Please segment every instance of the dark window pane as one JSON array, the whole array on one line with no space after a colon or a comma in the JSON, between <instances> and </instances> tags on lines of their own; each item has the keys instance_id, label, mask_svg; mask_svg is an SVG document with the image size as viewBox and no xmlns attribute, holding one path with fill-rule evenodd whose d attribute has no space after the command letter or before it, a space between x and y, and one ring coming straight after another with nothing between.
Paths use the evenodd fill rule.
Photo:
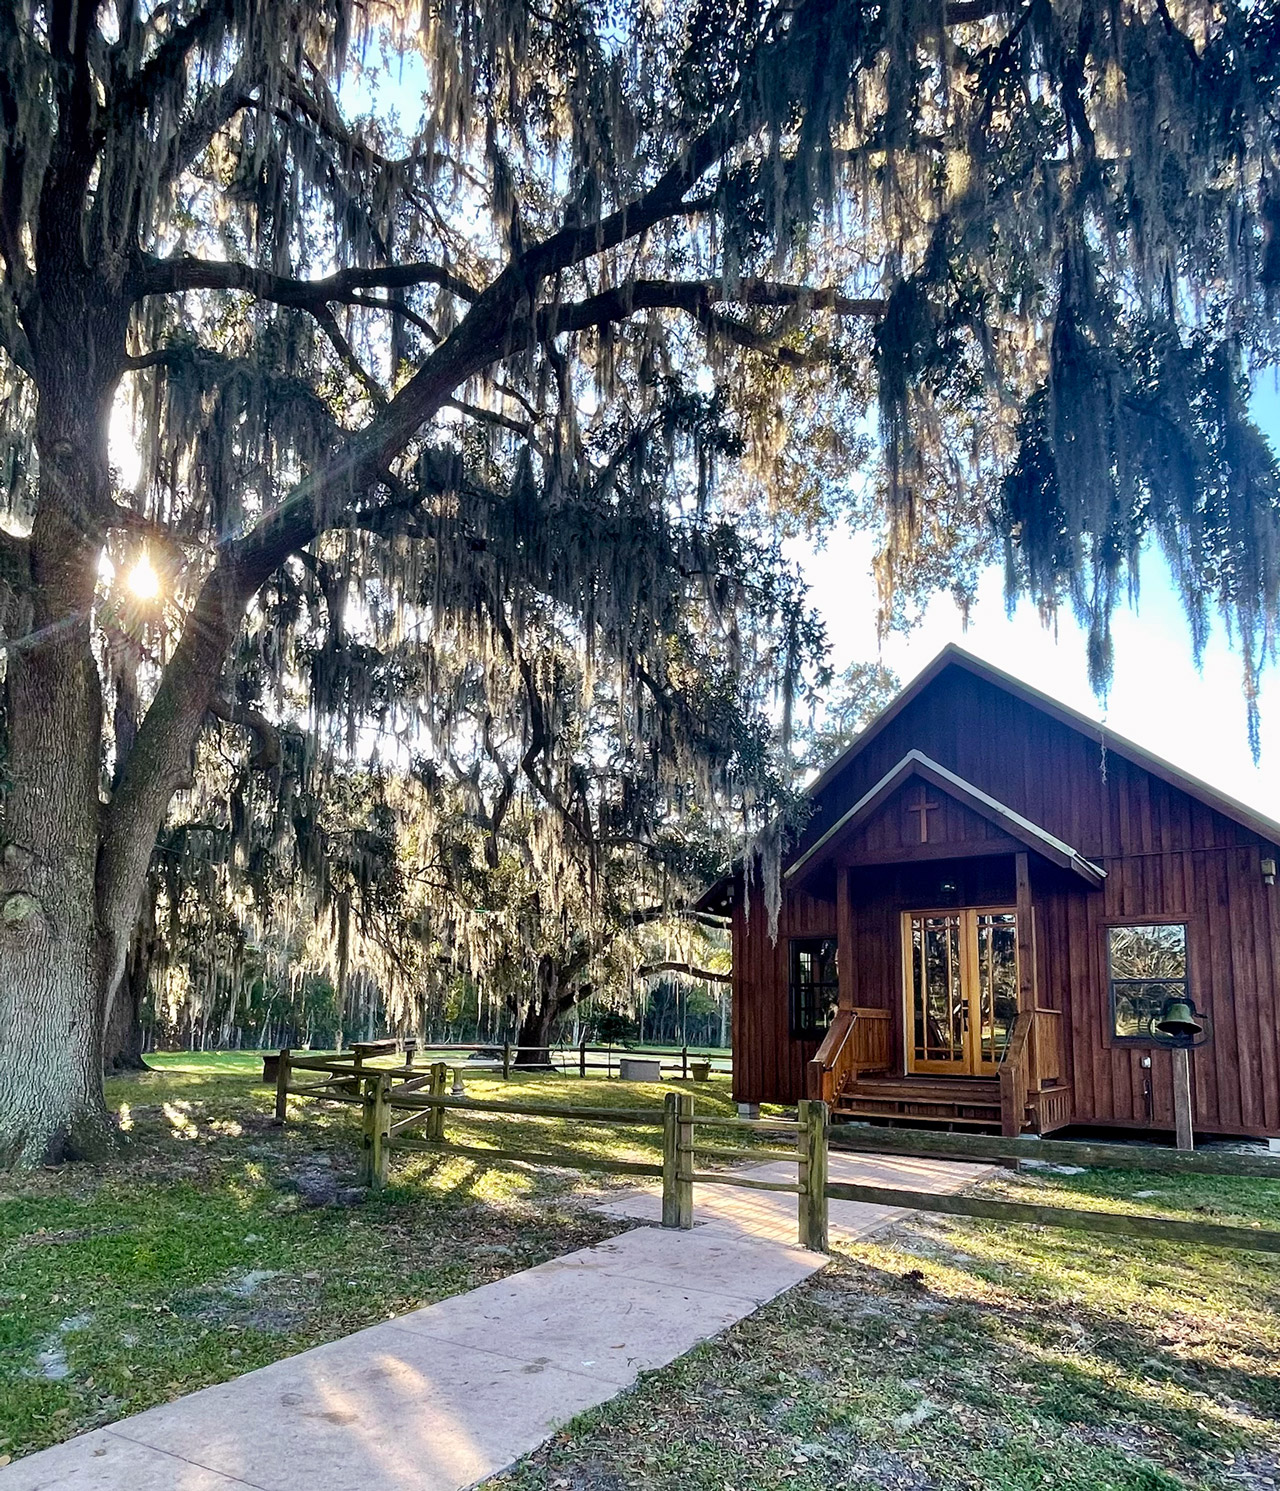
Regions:
<instances>
[{"instance_id":1,"label":"dark window pane","mask_svg":"<svg viewBox=\"0 0 1280 1491\"><path fill-rule=\"evenodd\" d=\"M838 975L836 963L836 940L832 938L792 939L790 946L790 1020L792 1036L801 1039L821 1039L829 1025L838 1000Z\"/></svg>"},{"instance_id":2,"label":"dark window pane","mask_svg":"<svg viewBox=\"0 0 1280 1491\"><path fill-rule=\"evenodd\" d=\"M793 983L814 984L828 984L836 981L836 939L824 938L820 939L794 939L791 944L792 964L791 979Z\"/></svg>"}]
</instances>

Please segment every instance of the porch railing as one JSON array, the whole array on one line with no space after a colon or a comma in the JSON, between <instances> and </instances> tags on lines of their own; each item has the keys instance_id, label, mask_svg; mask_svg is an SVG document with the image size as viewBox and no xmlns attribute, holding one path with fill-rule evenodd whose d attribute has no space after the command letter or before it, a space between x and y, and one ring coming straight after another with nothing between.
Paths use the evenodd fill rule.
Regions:
<instances>
[{"instance_id":1,"label":"porch railing","mask_svg":"<svg viewBox=\"0 0 1280 1491\"><path fill-rule=\"evenodd\" d=\"M1070 1090L1061 1084L1064 1072L1062 1018L1061 1011L1038 1007L1018 1012L999 1073L1002 1131L1005 1137L1015 1137L1023 1132L1028 1106L1031 1110L1035 1129L1062 1127L1069 1118ZM1067 1113L1060 1111L1064 1103L1068 1105Z\"/></svg>"},{"instance_id":2,"label":"porch railing","mask_svg":"<svg viewBox=\"0 0 1280 1491\"><path fill-rule=\"evenodd\" d=\"M809 1063L807 1087L811 1099L833 1105L847 1084L862 1072L890 1070L890 1011L878 1008L856 1007L837 1011L823 1041Z\"/></svg>"}]
</instances>

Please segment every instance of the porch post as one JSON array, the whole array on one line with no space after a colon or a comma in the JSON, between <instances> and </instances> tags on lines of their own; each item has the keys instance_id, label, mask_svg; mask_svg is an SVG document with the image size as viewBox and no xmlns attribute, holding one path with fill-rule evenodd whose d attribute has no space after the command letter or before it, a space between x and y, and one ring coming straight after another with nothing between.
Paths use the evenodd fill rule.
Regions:
<instances>
[{"instance_id":1,"label":"porch post","mask_svg":"<svg viewBox=\"0 0 1280 1491\"><path fill-rule=\"evenodd\" d=\"M850 1012L856 1005L856 975L853 914L850 883L851 870L840 865L836 871L837 891L838 1009Z\"/></svg>"},{"instance_id":2,"label":"porch post","mask_svg":"<svg viewBox=\"0 0 1280 1491\"><path fill-rule=\"evenodd\" d=\"M1037 994L1032 919L1032 903L1029 873L1029 855L1025 850L1015 854L1017 945L1019 974L1018 1005L1020 1011L1034 1010L1038 1004Z\"/></svg>"},{"instance_id":3,"label":"porch post","mask_svg":"<svg viewBox=\"0 0 1280 1491\"><path fill-rule=\"evenodd\" d=\"M1041 1086L1040 1030L1036 1011L1038 1000L1032 930L1032 905L1028 853L1020 850L1015 857L1017 948L1019 976L1018 991L1018 1025L1029 1020L1030 1028L1020 1057L1012 1062L1008 1054L1001 1069L1002 1128L1005 1135L1015 1136L1022 1131L1025 1106L1029 1095L1039 1093ZM1037 1108L1035 1123L1038 1130L1039 1120Z\"/></svg>"}]
</instances>

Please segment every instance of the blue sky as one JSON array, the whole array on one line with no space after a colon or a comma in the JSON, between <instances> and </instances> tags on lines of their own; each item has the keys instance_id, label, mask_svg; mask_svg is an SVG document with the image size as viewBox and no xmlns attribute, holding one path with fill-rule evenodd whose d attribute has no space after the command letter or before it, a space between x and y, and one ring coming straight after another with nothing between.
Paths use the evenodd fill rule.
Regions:
<instances>
[{"instance_id":1,"label":"blue sky","mask_svg":"<svg viewBox=\"0 0 1280 1491\"><path fill-rule=\"evenodd\" d=\"M1139 609L1117 612L1114 623L1116 661L1113 687L1105 706L1095 698L1088 683L1084 637L1071 615L1063 612L1052 631L1043 627L1034 607L1023 601L1012 618L1006 617L999 569L984 575L967 630L950 597L937 597L914 632L877 644L871 539L866 534L838 533L820 550L793 544L789 551L804 564L814 599L826 618L836 665L879 657L906 682L951 640L1091 716L1106 721L1115 731L1280 821L1280 670L1272 666L1264 675L1261 695L1262 759L1255 769L1248 746L1241 661L1218 623L1199 671L1194 665L1188 628L1161 557L1153 554L1142 565ZM1255 413L1275 446L1280 447L1280 396L1269 377L1254 396Z\"/></svg>"}]
</instances>

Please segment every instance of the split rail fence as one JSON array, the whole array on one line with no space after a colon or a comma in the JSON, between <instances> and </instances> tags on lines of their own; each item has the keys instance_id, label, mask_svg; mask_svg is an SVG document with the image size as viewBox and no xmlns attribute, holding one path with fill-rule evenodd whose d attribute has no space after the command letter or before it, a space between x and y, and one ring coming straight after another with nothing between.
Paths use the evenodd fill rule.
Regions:
<instances>
[{"instance_id":1,"label":"split rail fence","mask_svg":"<svg viewBox=\"0 0 1280 1491\"><path fill-rule=\"evenodd\" d=\"M450 1066L441 1061L414 1075L412 1069L357 1066L355 1056L303 1057L281 1050L276 1071L276 1119L285 1122L290 1096L344 1103L362 1108L362 1181L376 1189L386 1184L392 1154L414 1152L458 1154L487 1163L508 1162L661 1179L663 1226L692 1228L694 1185L715 1184L795 1194L798 1199L798 1231L802 1245L827 1251L826 1159L829 1118L825 1103L801 1103L798 1119L753 1120L696 1112L691 1091L667 1091L662 1107L621 1108L473 1098L449 1092ZM451 1112L575 1121L662 1130L662 1162L635 1161L463 1143L446 1136L446 1116ZM797 1164L797 1182L781 1182L698 1168L698 1159L756 1161L781 1159ZM755 1140L790 1140L788 1149L697 1142L699 1129L751 1134Z\"/></svg>"},{"instance_id":2,"label":"split rail fence","mask_svg":"<svg viewBox=\"0 0 1280 1491\"><path fill-rule=\"evenodd\" d=\"M1117 1212L1077 1209L915 1189L830 1180L830 1151L904 1155L1012 1165L1027 1160L1175 1175L1223 1175L1280 1180L1280 1157L1211 1151L1176 1151L1151 1145L1101 1144L839 1125L833 1131L826 1102L801 1101L797 1118L749 1119L698 1113L690 1091L667 1091L662 1107L622 1108L479 1099L448 1092L450 1066L438 1061L424 1071L357 1066L354 1057L301 1057L280 1051L276 1082L276 1119L286 1121L289 1096L352 1104L362 1109L362 1179L375 1190L387 1183L392 1154L414 1152L459 1154L485 1163L515 1163L661 1179L663 1226L686 1229L693 1226L695 1186L710 1184L796 1195L799 1243L816 1251L829 1251L829 1201L842 1200L955 1216L1221 1248L1280 1254L1280 1231ZM446 1136L446 1118L450 1111L486 1115L569 1120L662 1130L662 1163L462 1143ZM699 1168L699 1161L744 1162L788 1161L797 1166L796 1181L771 1180L730 1171ZM751 1145L716 1142L720 1135L753 1137ZM712 1130L711 1142L698 1137L699 1130Z\"/></svg>"},{"instance_id":3,"label":"split rail fence","mask_svg":"<svg viewBox=\"0 0 1280 1491\"><path fill-rule=\"evenodd\" d=\"M633 1058L657 1060L664 1075L677 1076L682 1080L704 1080L710 1075L729 1075L732 1070L732 1058L687 1045L676 1049L588 1044L585 1039L571 1045L525 1046L513 1043L459 1042L419 1043L410 1037L401 1043L393 1039L352 1043L351 1048L325 1060L352 1062L358 1068L403 1046L403 1064L391 1069L411 1076L421 1068L422 1059L447 1054L448 1065L466 1070L501 1072L504 1079L509 1079L513 1071L548 1068L564 1075L586 1076L602 1071L608 1079L620 1075L622 1061ZM264 1080L274 1080L278 1056L273 1052L264 1055ZM533 1062L522 1065L521 1056L533 1057ZM466 1053L454 1060L452 1053Z\"/></svg>"}]
</instances>

